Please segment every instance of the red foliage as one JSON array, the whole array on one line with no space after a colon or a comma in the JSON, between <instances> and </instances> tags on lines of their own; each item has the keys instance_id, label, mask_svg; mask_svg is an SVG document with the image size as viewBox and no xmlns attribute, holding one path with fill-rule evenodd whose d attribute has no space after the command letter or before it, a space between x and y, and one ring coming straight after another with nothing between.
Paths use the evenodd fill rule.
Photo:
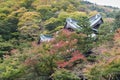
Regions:
<instances>
[{"instance_id":1,"label":"red foliage","mask_svg":"<svg viewBox=\"0 0 120 80\"><path fill-rule=\"evenodd\" d=\"M34 66L39 62L38 58L42 56L40 55L35 55L35 56L27 58L24 63L26 66Z\"/></svg>"},{"instance_id":2,"label":"red foliage","mask_svg":"<svg viewBox=\"0 0 120 80\"><path fill-rule=\"evenodd\" d=\"M77 36L79 35L73 32L71 32L67 30L64 29L59 32L59 36L57 36L57 38L53 41L52 42L52 47L50 51L51 54L55 54L56 53L57 54L58 53L62 54L60 55L66 57L69 55L73 55L72 56L69 61L64 61L64 58L63 61L61 61L57 62L58 67L64 68L64 67L68 66L72 63L76 61L81 59L85 59L85 58L78 50L74 51L76 49L76 45L78 41L76 38L76 36ZM84 35L80 35L78 36L82 36Z\"/></svg>"},{"instance_id":3,"label":"red foliage","mask_svg":"<svg viewBox=\"0 0 120 80\"><path fill-rule=\"evenodd\" d=\"M78 50L76 52L75 50L72 54L72 56L70 60L68 61L60 62L56 63L58 64L58 67L63 68L78 60L83 59L81 60L85 60L84 54L83 56Z\"/></svg>"},{"instance_id":4,"label":"red foliage","mask_svg":"<svg viewBox=\"0 0 120 80\"><path fill-rule=\"evenodd\" d=\"M81 36L83 35L79 35L73 32L71 32L67 30L63 30L65 29L61 30L58 34L60 35L58 36L56 36L54 40L53 40L46 44L49 44L45 46L44 44L42 45L41 43L41 46L36 46L35 43L36 42L32 42L33 47L37 47L35 48L37 49L32 50L32 53L39 53L36 51L42 52L40 53L44 52L46 55L50 56L53 56L58 57L58 55L60 59L55 59L56 61L54 62L57 62L58 67L64 68L65 67L70 65L74 62L78 60L83 59L84 61L85 57L77 50L76 51L77 47L77 45L76 47L78 40L76 38L80 36ZM36 62L39 62L35 56L35 58L31 57L33 58L28 58L25 60L25 64L30 65L34 65L38 63ZM65 57L66 59L69 55L72 56L69 60L70 61L65 61ZM40 51L38 50L40 47ZM62 60L60 63L61 58ZM44 47L44 48L42 47L43 45ZM43 57L45 56L44 54ZM40 57L42 57L41 55Z\"/></svg>"},{"instance_id":5,"label":"red foliage","mask_svg":"<svg viewBox=\"0 0 120 80\"><path fill-rule=\"evenodd\" d=\"M16 53L18 50L17 49L13 49L9 52L12 54Z\"/></svg>"},{"instance_id":6,"label":"red foliage","mask_svg":"<svg viewBox=\"0 0 120 80\"><path fill-rule=\"evenodd\" d=\"M56 48L61 48L67 45L68 43L64 41L59 41L57 44L53 45L55 49Z\"/></svg>"},{"instance_id":7,"label":"red foliage","mask_svg":"<svg viewBox=\"0 0 120 80\"><path fill-rule=\"evenodd\" d=\"M80 59L85 59L85 58L78 50L72 53L73 57L71 58L69 62L73 62Z\"/></svg>"},{"instance_id":8,"label":"red foliage","mask_svg":"<svg viewBox=\"0 0 120 80\"><path fill-rule=\"evenodd\" d=\"M63 29L62 31L63 35L67 36L65 37L70 37L72 33L75 33L73 32L72 32L66 29Z\"/></svg>"},{"instance_id":9,"label":"red foliage","mask_svg":"<svg viewBox=\"0 0 120 80\"><path fill-rule=\"evenodd\" d=\"M70 62L57 62L59 68L63 68L67 66L69 63Z\"/></svg>"}]
</instances>

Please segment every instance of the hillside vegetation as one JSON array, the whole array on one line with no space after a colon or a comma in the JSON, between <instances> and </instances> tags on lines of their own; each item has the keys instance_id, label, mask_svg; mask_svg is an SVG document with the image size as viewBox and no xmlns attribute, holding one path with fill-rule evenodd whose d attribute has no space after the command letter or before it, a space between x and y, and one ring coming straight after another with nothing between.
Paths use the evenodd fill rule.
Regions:
<instances>
[{"instance_id":1,"label":"hillside vegetation","mask_svg":"<svg viewBox=\"0 0 120 80\"><path fill-rule=\"evenodd\" d=\"M114 7L108 6L101 6L80 0L19 0L21 1L15 0L0 0L0 80L120 80L120 14L119 9ZM98 13L102 15L104 23L100 27L98 30L98 33L95 39L89 36L93 32L90 27L89 18ZM82 31L70 31L64 28L65 22L68 17L74 18L79 21L79 25L84 28ZM51 35L55 38L49 42L44 42L40 44L37 44L39 39L40 34L47 34Z\"/></svg>"}]
</instances>

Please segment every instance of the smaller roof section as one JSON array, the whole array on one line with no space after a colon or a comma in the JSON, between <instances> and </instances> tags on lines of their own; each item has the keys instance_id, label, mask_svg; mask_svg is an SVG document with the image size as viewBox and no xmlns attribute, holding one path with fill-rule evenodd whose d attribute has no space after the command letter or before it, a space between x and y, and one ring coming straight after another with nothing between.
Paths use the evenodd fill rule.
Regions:
<instances>
[{"instance_id":1,"label":"smaller roof section","mask_svg":"<svg viewBox=\"0 0 120 80\"><path fill-rule=\"evenodd\" d=\"M53 39L53 36L44 34L40 34L38 44L40 44L40 42L48 42Z\"/></svg>"}]
</instances>

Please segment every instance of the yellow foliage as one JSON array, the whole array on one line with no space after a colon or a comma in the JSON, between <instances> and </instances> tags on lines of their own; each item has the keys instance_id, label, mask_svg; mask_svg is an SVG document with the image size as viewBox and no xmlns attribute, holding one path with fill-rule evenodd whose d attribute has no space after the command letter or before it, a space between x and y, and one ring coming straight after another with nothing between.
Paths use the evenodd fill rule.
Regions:
<instances>
[{"instance_id":1,"label":"yellow foliage","mask_svg":"<svg viewBox=\"0 0 120 80\"><path fill-rule=\"evenodd\" d=\"M46 20L45 25L49 25L48 24L56 22L57 19L52 17L53 18L51 18L48 20Z\"/></svg>"},{"instance_id":2,"label":"yellow foliage","mask_svg":"<svg viewBox=\"0 0 120 80\"><path fill-rule=\"evenodd\" d=\"M70 13L64 12L60 12L60 14L58 16L59 19L64 19L68 17L70 17Z\"/></svg>"},{"instance_id":3,"label":"yellow foliage","mask_svg":"<svg viewBox=\"0 0 120 80\"><path fill-rule=\"evenodd\" d=\"M84 12L82 12L76 11L71 13L65 12L61 12L58 16L58 18L63 19L68 18L66 17L71 17L76 19L80 17L86 17L88 15Z\"/></svg>"},{"instance_id":4,"label":"yellow foliage","mask_svg":"<svg viewBox=\"0 0 120 80\"><path fill-rule=\"evenodd\" d=\"M1 20L5 18L7 15L6 14L0 13L0 18Z\"/></svg>"},{"instance_id":5,"label":"yellow foliage","mask_svg":"<svg viewBox=\"0 0 120 80\"><path fill-rule=\"evenodd\" d=\"M51 5L40 5L36 7L36 10L44 9L48 9L47 10L51 8Z\"/></svg>"},{"instance_id":6,"label":"yellow foliage","mask_svg":"<svg viewBox=\"0 0 120 80\"><path fill-rule=\"evenodd\" d=\"M76 18L81 17L86 17L87 16L86 12L81 12L77 11L70 14L72 15L72 16Z\"/></svg>"},{"instance_id":7,"label":"yellow foliage","mask_svg":"<svg viewBox=\"0 0 120 80\"><path fill-rule=\"evenodd\" d=\"M9 16L8 14L8 18L12 17L13 16L20 17L28 10L23 7L15 11L13 11Z\"/></svg>"},{"instance_id":8,"label":"yellow foliage","mask_svg":"<svg viewBox=\"0 0 120 80\"><path fill-rule=\"evenodd\" d=\"M39 30L39 24L41 20L40 15L39 13L35 12L26 12L21 16L23 17L19 18L19 20L18 27L19 25L18 29L21 33L25 35L26 34L30 34L31 36L37 34L37 33Z\"/></svg>"},{"instance_id":9,"label":"yellow foliage","mask_svg":"<svg viewBox=\"0 0 120 80\"><path fill-rule=\"evenodd\" d=\"M25 22L33 22L34 23L35 22L35 19L40 19L40 14L36 12L25 12L19 20L20 22L19 22L18 26L21 26L24 25ZM34 21L34 22L33 21Z\"/></svg>"},{"instance_id":10,"label":"yellow foliage","mask_svg":"<svg viewBox=\"0 0 120 80\"><path fill-rule=\"evenodd\" d=\"M35 0L32 4L32 5L38 7L36 6L43 5L50 5L50 4L55 2L57 0Z\"/></svg>"},{"instance_id":11,"label":"yellow foliage","mask_svg":"<svg viewBox=\"0 0 120 80\"><path fill-rule=\"evenodd\" d=\"M89 16L93 16L99 13L97 11L93 11L89 13Z\"/></svg>"},{"instance_id":12,"label":"yellow foliage","mask_svg":"<svg viewBox=\"0 0 120 80\"><path fill-rule=\"evenodd\" d=\"M72 4L68 4L70 5L68 6L66 11L68 12L72 12L76 11L76 9Z\"/></svg>"}]
</instances>

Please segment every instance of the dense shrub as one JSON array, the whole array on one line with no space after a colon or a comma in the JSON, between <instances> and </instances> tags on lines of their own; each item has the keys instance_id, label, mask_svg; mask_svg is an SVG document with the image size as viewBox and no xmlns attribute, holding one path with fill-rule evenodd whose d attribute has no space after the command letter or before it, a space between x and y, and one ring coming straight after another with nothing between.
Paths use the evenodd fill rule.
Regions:
<instances>
[{"instance_id":1,"label":"dense shrub","mask_svg":"<svg viewBox=\"0 0 120 80\"><path fill-rule=\"evenodd\" d=\"M80 80L79 77L76 76L76 75L69 71L64 69L57 69L59 70L55 70L57 71L53 74L52 75L53 80Z\"/></svg>"}]
</instances>

